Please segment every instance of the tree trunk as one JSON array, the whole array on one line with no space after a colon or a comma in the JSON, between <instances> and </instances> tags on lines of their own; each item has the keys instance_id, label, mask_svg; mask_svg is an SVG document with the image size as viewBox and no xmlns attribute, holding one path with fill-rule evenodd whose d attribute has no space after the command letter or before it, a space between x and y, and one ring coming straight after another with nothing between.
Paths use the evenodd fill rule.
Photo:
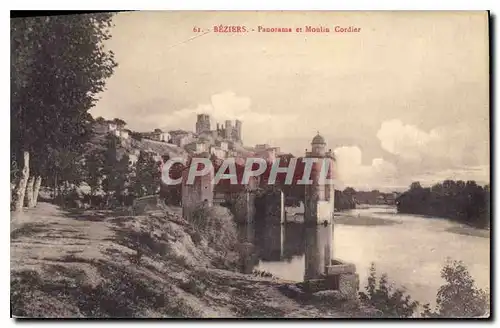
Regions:
<instances>
[{"instance_id":1,"label":"tree trunk","mask_svg":"<svg viewBox=\"0 0 500 328\"><path fill-rule=\"evenodd\" d=\"M53 197L54 203L57 203L58 189L58 181L57 172L55 173L54 182L54 188Z\"/></svg>"},{"instance_id":2,"label":"tree trunk","mask_svg":"<svg viewBox=\"0 0 500 328\"><path fill-rule=\"evenodd\" d=\"M33 200L32 198L33 203L31 207L35 207L37 204L38 197L41 185L42 179L42 177L41 176L37 176L35 180L33 192Z\"/></svg>"},{"instance_id":3,"label":"tree trunk","mask_svg":"<svg viewBox=\"0 0 500 328\"><path fill-rule=\"evenodd\" d=\"M34 176L30 176L27 182L25 194L25 206L29 208L33 207L33 191L34 183L35 179Z\"/></svg>"},{"instance_id":4,"label":"tree trunk","mask_svg":"<svg viewBox=\"0 0 500 328\"><path fill-rule=\"evenodd\" d=\"M21 175L17 184L14 191L14 195L12 203L12 210L16 212L21 212L23 207L26 188L27 183L29 176L29 151L23 151L23 168L21 172Z\"/></svg>"}]
</instances>

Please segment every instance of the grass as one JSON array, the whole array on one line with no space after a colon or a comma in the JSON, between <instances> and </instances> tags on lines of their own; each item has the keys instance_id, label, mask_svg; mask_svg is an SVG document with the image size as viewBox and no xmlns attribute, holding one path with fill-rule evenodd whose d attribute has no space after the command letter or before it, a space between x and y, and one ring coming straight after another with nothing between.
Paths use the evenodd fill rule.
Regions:
<instances>
[{"instance_id":1,"label":"grass","mask_svg":"<svg viewBox=\"0 0 500 328\"><path fill-rule=\"evenodd\" d=\"M28 226L12 236L11 281L11 307L13 316L38 318L81 317L109 318L170 317L188 318L207 317L282 317L296 314L301 317L336 316L350 317L352 313L341 313L336 309L305 308L300 302L279 292L277 287L284 282L272 279L266 274L247 275L231 271L234 265L230 257L234 252L216 250L229 245L234 241L222 238L232 229L220 231L228 219L221 213L211 212L220 219L212 223L198 221L196 226L171 213L167 213L163 216L138 216L118 219L112 215L100 221L77 219L51 205L45 208L42 204L26 219L41 226ZM75 234L87 237L87 242L77 245L72 240ZM46 237L48 231L61 238ZM207 243L207 237L213 238L214 244ZM131 262L133 256L138 260Z\"/></svg>"}]
</instances>

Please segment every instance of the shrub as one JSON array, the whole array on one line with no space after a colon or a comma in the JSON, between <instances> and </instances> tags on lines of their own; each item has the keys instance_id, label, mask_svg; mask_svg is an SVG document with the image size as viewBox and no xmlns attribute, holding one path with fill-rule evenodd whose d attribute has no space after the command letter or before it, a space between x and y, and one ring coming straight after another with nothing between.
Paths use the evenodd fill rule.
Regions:
<instances>
[{"instance_id":1,"label":"shrub","mask_svg":"<svg viewBox=\"0 0 500 328\"><path fill-rule=\"evenodd\" d=\"M464 265L462 261L450 261L445 265L441 271L441 276L447 283L439 288L437 294L435 311L432 311L429 304L424 304L424 310L421 315L424 317L444 317L448 318L459 317L477 317L489 314L490 308L489 294L481 289L476 287L473 279Z\"/></svg>"},{"instance_id":2,"label":"shrub","mask_svg":"<svg viewBox=\"0 0 500 328\"><path fill-rule=\"evenodd\" d=\"M180 283L179 287L183 290L196 296L200 297L205 293L206 287L202 282L198 280L196 276L191 276L188 280L181 283Z\"/></svg>"},{"instance_id":3,"label":"shrub","mask_svg":"<svg viewBox=\"0 0 500 328\"><path fill-rule=\"evenodd\" d=\"M449 318L460 317L464 318L481 317L490 314L489 294L475 286L474 281L464 265L461 261L453 261L445 264L441 271L441 277L447 282L439 288L436 297L436 306L434 311L431 309L430 304L423 305L423 311L419 316L427 318ZM377 279L375 265L372 263L365 292L359 292L360 300L366 304L373 307L381 312L383 317L394 317L403 318L412 317L415 313L419 305L417 301L412 301L410 295L405 295L403 290L398 288L394 290L389 286L386 274L381 275L377 285Z\"/></svg>"},{"instance_id":4,"label":"shrub","mask_svg":"<svg viewBox=\"0 0 500 328\"><path fill-rule=\"evenodd\" d=\"M237 243L237 234L236 225L229 211L225 208L216 206L211 207L203 206L199 206L189 218L190 222L198 233L207 240L209 246L214 249L225 253L234 250Z\"/></svg>"},{"instance_id":5,"label":"shrub","mask_svg":"<svg viewBox=\"0 0 500 328\"><path fill-rule=\"evenodd\" d=\"M398 288L394 290L388 283L388 279L386 274L382 274L377 285L377 279L375 266L372 262L370 269L370 274L368 278L368 283L365 288L367 292L360 292L359 295L361 301L375 308L380 311L384 317L407 318L413 316L414 313L418 306L418 302L412 301L410 295L405 295L404 290Z\"/></svg>"}]
</instances>

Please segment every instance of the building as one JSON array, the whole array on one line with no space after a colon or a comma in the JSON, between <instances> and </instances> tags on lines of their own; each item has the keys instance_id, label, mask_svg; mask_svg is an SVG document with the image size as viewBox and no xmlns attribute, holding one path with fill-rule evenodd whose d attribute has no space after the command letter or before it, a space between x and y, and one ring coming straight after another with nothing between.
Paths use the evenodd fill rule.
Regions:
<instances>
[{"instance_id":1,"label":"building","mask_svg":"<svg viewBox=\"0 0 500 328\"><path fill-rule=\"evenodd\" d=\"M103 134L111 133L115 134L114 131L118 130L118 126L115 122L111 121L99 121L101 122L96 122L94 125L94 130L96 133Z\"/></svg>"},{"instance_id":2,"label":"building","mask_svg":"<svg viewBox=\"0 0 500 328\"><path fill-rule=\"evenodd\" d=\"M183 148L184 146L188 144L192 141L192 137L191 137L188 135L180 135L173 138L173 143L179 147Z\"/></svg>"},{"instance_id":3,"label":"building","mask_svg":"<svg viewBox=\"0 0 500 328\"><path fill-rule=\"evenodd\" d=\"M280 147L270 147L270 150L274 152L276 154L274 155L278 155L281 154L281 150Z\"/></svg>"},{"instance_id":4,"label":"building","mask_svg":"<svg viewBox=\"0 0 500 328\"><path fill-rule=\"evenodd\" d=\"M210 154L215 156L216 157L220 159L223 159L227 157L227 151L223 150L221 147L215 146L211 146L210 149Z\"/></svg>"},{"instance_id":5,"label":"building","mask_svg":"<svg viewBox=\"0 0 500 328\"><path fill-rule=\"evenodd\" d=\"M211 131L210 118L210 116L206 114L199 114L197 115L196 130L196 134L200 134L203 132L207 132Z\"/></svg>"},{"instance_id":6,"label":"building","mask_svg":"<svg viewBox=\"0 0 500 328\"><path fill-rule=\"evenodd\" d=\"M171 139L170 133L166 132L164 132L160 129L155 129L154 131L150 132L141 133L141 135L143 138L161 142L169 142Z\"/></svg>"},{"instance_id":7,"label":"building","mask_svg":"<svg viewBox=\"0 0 500 328\"><path fill-rule=\"evenodd\" d=\"M119 132L119 137L123 139L129 139L130 135L130 133L131 131L127 129L121 129Z\"/></svg>"},{"instance_id":8,"label":"building","mask_svg":"<svg viewBox=\"0 0 500 328\"><path fill-rule=\"evenodd\" d=\"M238 152L233 150L228 150L227 155L228 159L229 158L237 157L238 156Z\"/></svg>"},{"instance_id":9,"label":"building","mask_svg":"<svg viewBox=\"0 0 500 328\"><path fill-rule=\"evenodd\" d=\"M304 223L316 229L317 226L324 225L324 229L318 229L317 233L312 233L310 238L321 240L323 245L318 249L311 248L306 254L306 265L305 280L318 278L325 274L325 267L329 265L328 261L333 258L333 243L326 241L333 238L334 189L334 185L325 181L321 181L321 172L327 164L329 174L326 178L331 179L333 172L333 164L330 160L313 162L313 167L311 171L310 179L313 183L305 185L304 212ZM306 152L306 158L310 158L327 159L326 144L325 139L318 133L311 142L312 152Z\"/></svg>"},{"instance_id":10,"label":"building","mask_svg":"<svg viewBox=\"0 0 500 328\"><path fill-rule=\"evenodd\" d=\"M272 147L268 144L258 144L255 146L255 150L257 151L261 151L266 150Z\"/></svg>"},{"instance_id":11,"label":"building","mask_svg":"<svg viewBox=\"0 0 500 328\"><path fill-rule=\"evenodd\" d=\"M211 130L210 116L206 114L198 114L195 128L197 136L209 136L214 139L221 138L236 142L242 142L241 137L242 125L242 121L235 119L234 126L232 120L226 120L223 126L217 122L215 130Z\"/></svg>"},{"instance_id":12,"label":"building","mask_svg":"<svg viewBox=\"0 0 500 328\"><path fill-rule=\"evenodd\" d=\"M137 163L138 159L138 155L133 154L129 154L129 164L131 165L135 165Z\"/></svg>"},{"instance_id":13,"label":"building","mask_svg":"<svg viewBox=\"0 0 500 328\"><path fill-rule=\"evenodd\" d=\"M186 145L194 141L194 136L192 132L185 131L181 130L174 130L169 132L169 133L172 143L182 148Z\"/></svg>"},{"instance_id":14,"label":"building","mask_svg":"<svg viewBox=\"0 0 500 328\"><path fill-rule=\"evenodd\" d=\"M275 162L277 155L274 149L272 148L269 148L265 149L259 149L256 153L256 155L257 157L265 159L268 163L272 163Z\"/></svg>"},{"instance_id":15,"label":"building","mask_svg":"<svg viewBox=\"0 0 500 328\"><path fill-rule=\"evenodd\" d=\"M242 121L238 120L235 120L235 128L234 133L233 140L242 142L241 141L242 127Z\"/></svg>"},{"instance_id":16,"label":"building","mask_svg":"<svg viewBox=\"0 0 500 328\"><path fill-rule=\"evenodd\" d=\"M227 140L228 139L232 140L233 133L233 129L232 122L233 121L227 120L225 122L224 134L226 135L224 136Z\"/></svg>"},{"instance_id":17,"label":"building","mask_svg":"<svg viewBox=\"0 0 500 328\"><path fill-rule=\"evenodd\" d=\"M229 149L229 144L225 141L217 141L216 144L216 146L220 147L223 150L227 152Z\"/></svg>"},{"instance_id":18,"label":"building","mask_svg":"<svg viewBox=\"0 0 500 328\"><path fill-rule=\"evenodd\" d=\"M313 139L311 144L312 150L313 151L309 152L308 153L306 148L306 157L311 157L318 158L323 157L327 158L336 159L335 158L334 154L330 148L327 152L326 147L326 143L323 137L318 133Z\"/></svg>"},{"instance_id":19,"label":"building","mask_svg":"<svg viewBox=\"0 0 500 328\"><path fill-rule=\"evenodd\" d=\"M104 120L99 120L101 121L97 121L94 125L94 131L99 134L110 134L115 135L115 136L125 140L129 139L131 131L127 129L125 129L126 124L119 122L118 123L114 121Z\"/></svg>"},{"instance_id":20,"label":"building","mask_svg":"<svg viewBox=\"0 0 500 328\"><path fill-rule=\"evenodd\" d=\"M195 143L195 153L202 153L210 151L208 150L209 146L206 142L200 141Z\"/></svg>"}]
</instances>

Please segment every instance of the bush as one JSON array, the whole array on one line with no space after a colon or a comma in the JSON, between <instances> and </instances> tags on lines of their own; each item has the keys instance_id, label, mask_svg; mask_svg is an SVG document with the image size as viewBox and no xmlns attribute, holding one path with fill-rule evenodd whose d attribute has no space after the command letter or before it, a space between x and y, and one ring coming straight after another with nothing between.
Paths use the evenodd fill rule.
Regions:
<instances>
[{"instance_id":1,"label":"bush","mask_svg":"<svg viewBox=\"0 0 500 328\"><path fill-rule=\"evenodd\" d=\"M410 296L405 294L403 290L399 288L394 290L388 283L388 279L386 274L382 274L377 285L377 279L375 266L372 262L370 269L370 274L368 278L368 283L366 287L366 293L362 292L359 293L360 299L363 302L381 311L383 317L407 318L412 317L419 304L415 301L412 301Z\"/></svg>"},{"instance_id":2,"label":"bush","mask_svg":"<svg viewBox=\"0 0 500 328\"><path fill-rule=\"evenodd\" d=\"M421 315L428 318L437 317L444 317L448 318L459 317L478 317L488 315L490 311L490 302L488 293L476 287L473 280L462 261L452 261L447 263L441 271L441 277L446 280L446 284L440 287L437 294L435 311L432 311L429 304L424 305L424 310Z\"/></svg>"},{"instance_id":3,"label":"bush","mask_svg":"<svg viewBox=\"0 0 500 328\"><path fill-rule=\"evenodd\" d=\"M214 249L226 253L234 250L237 243L237 232L236 225L229 211L225 208L217 206L209 207L200 205L188 219L198 233L207 240L209 246Z\"/></svg>"},{"instance_id":4,"label":"bush","mask_svg":"<svg viewBox=\"0 0 500 328\"><path fill-rule=\"evenodd\" d=\"M196 296L200 297L204 294L206 290L206 286L193 275L187 281L183 281L179 286L181 289Z\"/></svg>"},{"instance_id":5,"label":"bush","mask_svg":"<svg viewBox=\"0 0 500 328\"><path fill-rule=\"evenodd\" d=\"M431 310L430 304L423 305L423 311L420 316L426 318L454 318L459 317L466 318L488 316L490 312L489 294L474 286L474 281L467 270L464 264L460 261L453 261L445 264L441 272L441 277L446 280L446 284L442 285L438 290L436 298L436 306L434 311ZM405 295L403 290L398 288L394 290L388 283L387 275L383 274L380 278L377 285L375 265L372 263L365 292L359 292L360 300L366 304L373 307L381 312L383 317L391 317L406 318L414 316L419 304L418 302L412 301L410 295Z\"/></svg>"}]
</instances>

